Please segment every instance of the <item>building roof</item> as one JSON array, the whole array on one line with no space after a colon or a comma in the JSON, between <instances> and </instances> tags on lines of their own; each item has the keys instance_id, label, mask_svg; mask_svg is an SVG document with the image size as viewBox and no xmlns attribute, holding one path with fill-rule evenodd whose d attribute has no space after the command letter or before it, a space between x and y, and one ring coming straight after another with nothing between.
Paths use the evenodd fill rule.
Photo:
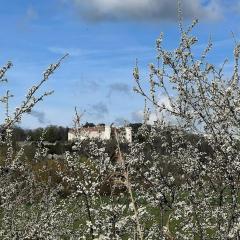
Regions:
<instances>
[{"instance_id":1,"label":"building roof","mask_svg":"<svg viewBox=\"0 0 240 240\"><path fill-rule=\"evenodd\" d=\"M84 132L100 132L98 131L104 132L105 130L105 126L95 126L93 127L84 127L80 129L80 131L84 130ZM74 133L75 131L75 129L69 129L70 134L71 133Z\"/></svg>"}]
</instances>

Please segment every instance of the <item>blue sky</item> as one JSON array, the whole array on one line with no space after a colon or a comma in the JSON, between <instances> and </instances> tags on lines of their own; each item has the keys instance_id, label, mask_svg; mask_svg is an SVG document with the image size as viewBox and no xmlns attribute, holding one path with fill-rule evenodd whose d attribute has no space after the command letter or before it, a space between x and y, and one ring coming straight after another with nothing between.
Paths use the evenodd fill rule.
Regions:
<instances>
[{"instance_id":1,"label":"blue sky","mask_svg":"<svg viewBox=\"0 0 240 240\"><path fill-rule=\"evenodd\" d=\"M0 39L0 64L4 65L6 61L11 60L15 66L7 73L9 84L1 87L1 93L7 89L11 90L15 97L11 101L11 108L19 106L29 87L41 79L41 75L45 68L67 52L71 55L46 84L42 90L55 90L54 94L47 98L41 103L37 105L32 113L23 118L22 127L33 128L50 124L66 126L71 126L75 105L81 111L86 111L83 121L99 123L101 122L122 124L124 119L131 122L140 121L144 101L142 97L136 95L132 90L134 83L132 76L132 71L137 57L143 77L147 75L147 64L155 61L155 41L160 32L164 32L166 49L175 49L179 35L176 19L176 0L47 0L31 0L11 1L1 0L0 13L0 24L2 31ZM194 31L199 39L199 46L197 51L203 49L211 34L214 45L213 51L209 58L214 64L219 64L228 56L230 61L226 69L227 73L231 71L231 57L233 50L232 30L238 40L240 36L239 22L240 18L240 0L183 0L183 15L186 25L192 18L200 18L200 23Z\"/></svg>"}]
</instances>

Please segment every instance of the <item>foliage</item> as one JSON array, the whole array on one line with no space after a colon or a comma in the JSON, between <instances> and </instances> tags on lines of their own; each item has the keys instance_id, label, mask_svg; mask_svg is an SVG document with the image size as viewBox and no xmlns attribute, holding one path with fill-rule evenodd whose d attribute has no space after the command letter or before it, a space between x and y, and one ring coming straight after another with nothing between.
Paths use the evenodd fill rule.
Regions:
<instances>
[{"instance_id":1,"label":"foliage","mask_svg":"<svg viewBox=\"0 0 240 240\"><path fill-rule=\"evenodd\" d=\"M13 129L13 137L15 141L24 141L28 138L30 138L31 141L39 141L40 137L41 138L43 130L45 133L44 140L48 142L53 143L57 141L63 141L61 142L67 141L68 137L68 128L67 128L60 126L48 125L50 126L44 127L46 128L28 129L24 129L18 126L15 126Z\"/></svg>"}]
</instances>

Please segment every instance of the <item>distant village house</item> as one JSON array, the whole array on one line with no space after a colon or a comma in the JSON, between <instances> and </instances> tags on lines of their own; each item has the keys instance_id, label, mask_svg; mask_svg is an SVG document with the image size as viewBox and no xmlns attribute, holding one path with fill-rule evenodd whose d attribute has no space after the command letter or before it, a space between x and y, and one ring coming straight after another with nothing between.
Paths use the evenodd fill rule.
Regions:
<instances>
[{"instance_id":1,"label":"distant village house","mask_svg":"<svg viewBox=\"0 0 240 240\"><path fill-rule=\"evenodd\" d=\"M109 140L114 138L115 137L115 133L116 131L118 135L120 140L123 141L130 143L132 142L132 128L130 127L123 127L117 128L112 126L102 125L98 125L96 126L88 127L84 127L79 130L79 137L81 140L89 138L90 139L94 139ZM73 141L77 138L76 133L74 130L75 129L70 129L68 133L68 141Z\"/></svg>"}]
</instances>

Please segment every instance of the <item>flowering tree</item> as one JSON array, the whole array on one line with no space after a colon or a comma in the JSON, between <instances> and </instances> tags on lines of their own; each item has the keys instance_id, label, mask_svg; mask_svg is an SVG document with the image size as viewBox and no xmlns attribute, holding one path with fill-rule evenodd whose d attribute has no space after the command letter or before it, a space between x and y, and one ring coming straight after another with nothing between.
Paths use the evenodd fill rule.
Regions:
<instances>
[{"instance_id":1,"label":"flowering tree","mask_svg":"<svg viewBox=\"0 0 240 240\"><path fill-rule=\"evenodd\" d=\"M55 228L57 224L48 224L52 222L56 223L57 211L55 203L56 197L56 189L49 192L48 184L44 185L38 182L30 165L26 164L25 157L24 146L17 150L13 147L13 128L15 124L20 122L24 114L30 112L37 103L53 92L46 92L38 97L36 95L41 87L49 78L60 65L62 61L67 55L65 55L55 64L51 64L43 74L42 80L28 90L26 97L22 104L11 113L9 109L9 102L12 95L8 89L7 94L0 99L5 107L5 119L1 127L1 132L0 147L7 146L5 158L0 167L0 211L1 215L0 226L0 233L1 239L55 239ZM46 156L46 150L39 145L32 161L35 162L39 161ZM5 77L6 72L12 67L12 63L8 62L4 67L0 69L0 79L2 83L7 81Z\"/></svg>"},{"instance_id":2,"label":"flowering tree","mask_svg":"<svg viewBox=\"0 0 240 240\"><path fill-rule=\"evenodd\" d=\"M224 67L226 60L220 69L207 61L207 54L211 49L212 45L211 40L199 59L195 57L192 49L198 39L190 34L197 21L193 21L192 25L185 31L180 23L181 36L179 46L173 51L167 51L162 48L163 34L157 41L157 66L150 63L149 94L141 87L142 83L137 66L134 71L134 76L137 85L135 90L151 102L159 115L169 117L173 130L169 141L161 141L167 155L167 162L178 168L178 177L169 172L164 178L162 169L156 165L165 154L159 157L159 152L152 152L152 156L155 160L150 163L152 167L143 173L153 185L161 199L171 210L170 226L173 222L176 239L239 239L240 222L239 207L239 129L240 105L239 94L240 90L239 79L239 63L240 45L236 42L234 53L233 75L229 77L224 75ZM155 136L163 138L166 136L161 132L167 121L160 118L153 127L149 137L152 142ZM158 96L166 96L169 104L163 104L159 101ZM197 137L195 141L190 141L186 134L193 134ZM171 195L170 201L166 196L167 192ZM203 149L203 145L207 146L208 151Z\"/></svg>"}]
</instances>

